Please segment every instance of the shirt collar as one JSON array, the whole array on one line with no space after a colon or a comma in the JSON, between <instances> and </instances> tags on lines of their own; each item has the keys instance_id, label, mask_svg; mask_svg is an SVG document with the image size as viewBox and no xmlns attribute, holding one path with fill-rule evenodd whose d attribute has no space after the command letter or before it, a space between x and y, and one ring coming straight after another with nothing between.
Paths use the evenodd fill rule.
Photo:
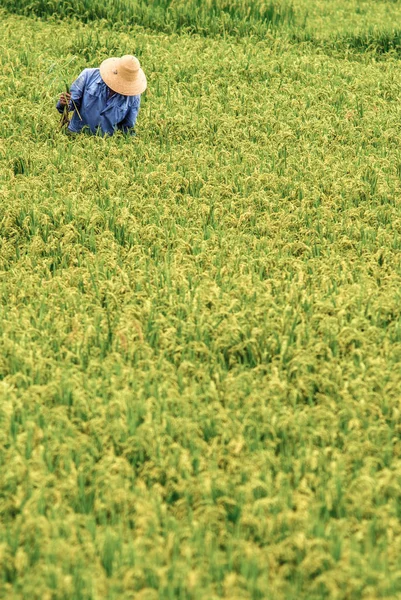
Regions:
<instances>
[{"instance_id":1,"label":"shirt collar","mask_svg":"<svg viewBox=\"0 0 401 600\"><path fill-rule=\"evenodd\" d=\"M99 78L97 84L99 85L103 85L105 91L107 95L106 98L108 100L108 104L116 100L120 103L122 103L127 99L119 93L115 93L110 99L108 96L108 91L109 89L106 83L104 82L99 73Z\"/></svg>"}]
</instances>

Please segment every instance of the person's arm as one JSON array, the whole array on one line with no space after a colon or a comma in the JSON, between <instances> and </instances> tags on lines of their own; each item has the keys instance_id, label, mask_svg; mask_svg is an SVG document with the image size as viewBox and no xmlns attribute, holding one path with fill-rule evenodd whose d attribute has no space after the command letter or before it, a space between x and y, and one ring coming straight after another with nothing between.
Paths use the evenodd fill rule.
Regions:
<instances>
[{"instance_id":1,"label":"person's arm","mask_svg":"<svg viewBox=\"0 0 401 600\"><path fill-rule=\"evenodd\" d=\"M63 113L64 109L68 102L68 111L76 110L72 101L73 100L78 109L80 108L84 89L86 84L87 76L87 70L85 69L79 76L71 85L69 93L65 93L61 94L56 106L57 110L61 113Z\"/></svg>"},{"instance_id":2,"label":"person's arm","mask_svg":"<svg viewBox=\"0 0 401 600\"><path fill-rule=\"evenodd\" d=\"M134 127L136 122L140 106L140 96L136 96L124 119L119 123L118 122L117 128L127 134L135 135Z\"/></svg>"}]
</instances>

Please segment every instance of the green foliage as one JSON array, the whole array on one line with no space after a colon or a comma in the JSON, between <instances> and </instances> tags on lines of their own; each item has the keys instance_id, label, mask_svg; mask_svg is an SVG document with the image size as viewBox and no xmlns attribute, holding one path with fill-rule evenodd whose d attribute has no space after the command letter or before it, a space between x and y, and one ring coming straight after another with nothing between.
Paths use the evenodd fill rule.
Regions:
<instances>
[{"instance_id":1,"label":"green foliage","mask_svg":"<svg viewBox=\"0 0 401 600\"><path fill-rule=\"evenodd\" d=\"M401 374L400 229L401 155L398 63L391 49L380 57L373 46L336 46L313 31L315 43L295 42L293 36L219 38L149 32L141 28L111 33L105 24L43 22L0 13L0 63L0 190L0 597L31 600L110 599L357 599L396 598L400 595L401 501ZM107 55L138 54L148 77L149 89L143 97L136 138L68 137L59 131L54 105L61 91L85 66L97 66ZM308 23L319 18L314 4ZM325 3L325 19L333 8Z\"/></svg>"},{"instance_id":2,"label":"green foliage","mask_svg":"<svg viewBox=\"0 0 401 600\"><path fill-rule=\"evenodd\" d=\"M105 20L112 26L120 25L125 28L131 25L140 25L151 29L170 33L184 31L206 35L231 34L238 36L253 34L263 36L271 29L283 24L292 24L294 20L294 12L291 4L286 2L249 0L73 0L1 0L1 6L13 12L41 17L54 17L59 18L76 17L85 22Z\"/></svg>"}]
</instances>

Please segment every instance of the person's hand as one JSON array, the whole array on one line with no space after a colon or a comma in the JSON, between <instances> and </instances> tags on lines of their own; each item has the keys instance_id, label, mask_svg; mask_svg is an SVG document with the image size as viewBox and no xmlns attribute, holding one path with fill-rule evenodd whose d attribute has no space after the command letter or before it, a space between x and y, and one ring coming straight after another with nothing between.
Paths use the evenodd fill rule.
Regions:
<instances>
[{"instance_id":1,"label":"person's hand","mask_svg":"<svg viewBox=\"0 0 401 600\"><path fill-rule=\"evenodd\" d=\"M71 94L65 92L60 95L60 102L61 106L65 106L68 105L71 99Z\"/></svg>"}]
</instances>

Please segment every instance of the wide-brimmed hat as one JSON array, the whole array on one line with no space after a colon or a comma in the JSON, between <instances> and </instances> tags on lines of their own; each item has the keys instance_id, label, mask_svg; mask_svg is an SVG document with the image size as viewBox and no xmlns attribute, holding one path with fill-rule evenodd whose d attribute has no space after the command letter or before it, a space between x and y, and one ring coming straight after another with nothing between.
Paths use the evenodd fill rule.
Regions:
<instances>
[{"instance_id":1,"label":"wide-brimmed hat","mask_svg":"<svg viewBox=\"0 0 401 600\"><path fill-rule=\"evenodd\" d=\"M145 74L141 68L139 61L135 56L130 55L126 55L120 58L109 58L103 61L100 66L100 74L103 80L109 88L118 93L125 96L131 96L138 95L144 92L147 86L147 82Z\"/></svg>"}]
</instances>

